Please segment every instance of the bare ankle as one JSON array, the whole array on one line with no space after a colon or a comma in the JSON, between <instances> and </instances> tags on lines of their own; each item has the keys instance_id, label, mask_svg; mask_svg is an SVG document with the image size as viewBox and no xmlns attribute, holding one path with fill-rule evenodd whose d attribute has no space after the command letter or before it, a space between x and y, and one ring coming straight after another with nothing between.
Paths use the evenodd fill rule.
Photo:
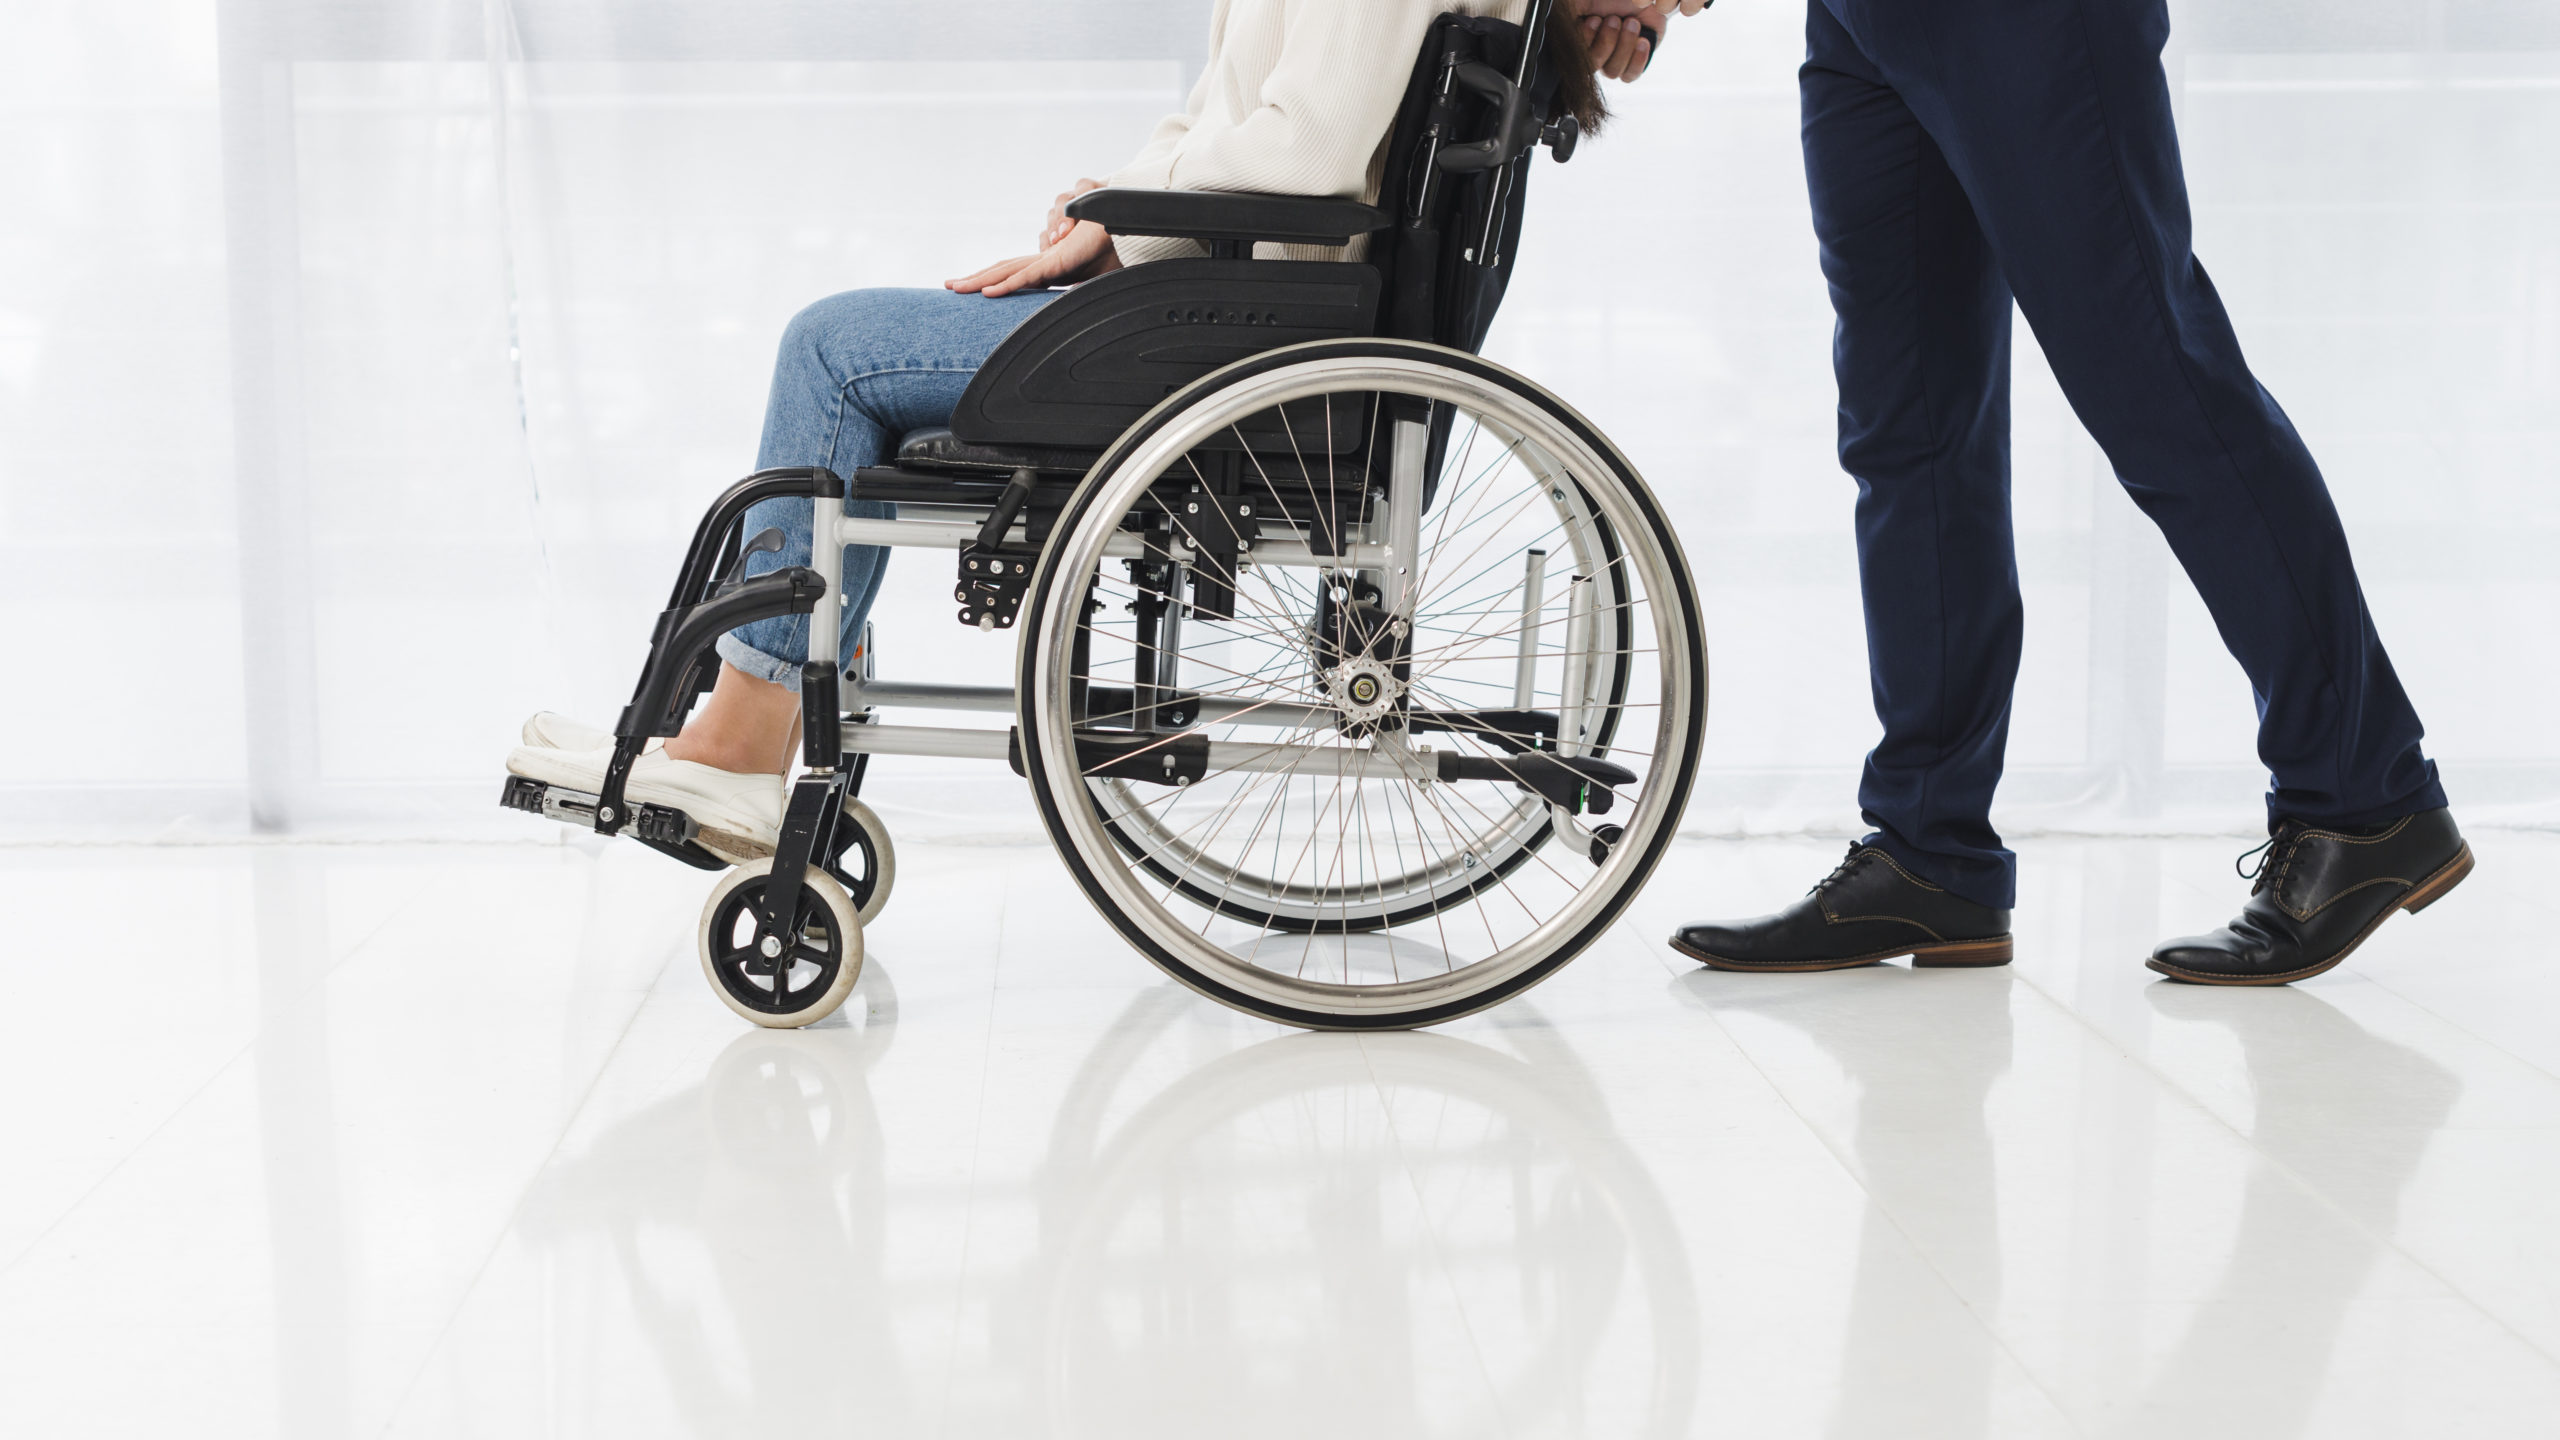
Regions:
<instances>
[{"instance_id":1,"label":"bare ankle","mask_svg":"<svg viewBox=\"0 0 2560 1440\"><path fill-rule=\"evenodd\" d=\"M689 726L685 732L667 740L664 749L669 759L701 764L717 769L742 774L779 774L783 771L774 764L772 754L763 747L726 742L721 737L696 735L696 727Z\"/></svg>"},{"instance_id":2,"label":"bare ankle","mask_svg":"<svg viewBox=\"0 0 2560 1440\"><path fill-rule=\"evenodd\" d=\"M791 751L788 744L797 727L799 698L786 687L757 679L724 664L709 701L664 748L669 758L741 774L786 774Z\"/></svg>"}]
</instances>

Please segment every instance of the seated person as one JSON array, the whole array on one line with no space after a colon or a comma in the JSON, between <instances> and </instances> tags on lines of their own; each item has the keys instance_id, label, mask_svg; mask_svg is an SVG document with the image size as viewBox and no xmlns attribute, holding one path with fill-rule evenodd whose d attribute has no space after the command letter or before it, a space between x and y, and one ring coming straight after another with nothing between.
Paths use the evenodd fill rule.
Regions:
<instances>
[{"instance_id":1,"label":"seated person","mask_svg":"<svg viewBox=\"0 0 2560 1440\"><path fill-rule=\"evenodd\" d=\"M1183 113L1165 117L1139 155L1104 181L1084 180L1056 199L1035 254L1002 261L934 290L874 289L842 293L804 308L785 329L768 403L756 467L822 466L841 475L890 461L907 432L947 424L974 374L1007 335L1066 287L1128 265L1203 251L1194 241L1113 235L1063 214L1068 200L1100 185L1376 198L1386 139L1429 23L1448 11L1522 21L1529 3L1555 3L1549 38L1566 77L1561 103L1590 132L1605 114L1592 71L1634 78L1650 48L1636 33L1642 12L1620 0L1221 0L1213 16L1208 61ZM732 862L771 854L783 813L785 777L799 746L799 677L811 616L788 616L747 624L718 641L722 664L711 696L676 737L649 746L627 779L628 799L683 809L700 824L702 845ZM510 772L588 793L602 789L612 741L609 733L545 712L528 721ZM813 509L806 499L775 499L748 510L746 534L777 526L787 539L779 554L751 557L749 574L809 563ZM885 547L845 547L841 654L850 658L884 573ZM1346 258L1330 247L1263 246L1291 258ZM848 501L847 515L886 517L889 505Z\"/></svg>"}]
</instances>

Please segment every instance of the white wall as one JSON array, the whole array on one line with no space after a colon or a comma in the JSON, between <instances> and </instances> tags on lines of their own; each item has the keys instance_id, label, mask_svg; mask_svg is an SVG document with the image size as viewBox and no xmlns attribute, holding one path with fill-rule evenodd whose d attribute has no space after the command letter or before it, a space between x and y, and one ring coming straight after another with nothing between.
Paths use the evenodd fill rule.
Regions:
<instances>
[{"instance_id":1,"label":"white wall","mask_svg":"<svg viewBox=\"0 0 2560 1440\"><path fill-rule=\"evenodd\" d=\"M1023 247L1054 189L1121 160L1197 64L1205 1L382 0L369 4L7 0L0 23L0 605L20 643L0 715L0 825L224 828L249 814L305 827L490 815L500 757L521 714L547 705L610 720L704 499L751 464L774 337L799 304L845 287L923 283ZM2267 7L2215 0L2182 6L2173 58L2202 254L2257 366L2329 471L2378 616L2459 804L2476 819L2560 820L2560 640L2560 24L2530 5ZM1872 739L1848 525L1852 488L1832 460L1828 328L1794 139L1801 4L1732 0L1681 31L1606 138L1538 176L1520 274L1488 352L1556 386L1618 437L1682 519L1708 602L1714 673L1709 769L1692 824L1711 829L1849 825L1857 759ZM2013 828L2246 824L2259 792L2248 691L2196 602L2021 343L2015 481L2030 625L2004 818ZM913 678L1002 676L1011 647L952 626L940 573L907 556L880 612L885 667ZM950 787L924 766L887 764L881 782L902 806L1006 812L1009 778Z\"/></svg>"}]
</instances>

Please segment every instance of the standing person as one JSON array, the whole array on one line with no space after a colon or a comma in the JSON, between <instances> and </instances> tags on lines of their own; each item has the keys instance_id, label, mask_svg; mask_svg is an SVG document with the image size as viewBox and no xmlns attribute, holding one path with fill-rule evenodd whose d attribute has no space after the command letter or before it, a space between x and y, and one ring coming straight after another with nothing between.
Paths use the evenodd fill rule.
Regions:
<instances>
[{"instance_id":1,"label":"standing person","mask_svg":"<svg viewBox=\"0 0 2560 1440\"><path fill-rule=\"evenodd\" d=\"M1919 965L1995 965L2010 959L2016 859L1991 826L2023 625L2008 498L2011 303L2024 313L2067 397L2138 506L2160 527L2254 687L2271 832L2240 915L2215 933L2162 943L2147 964L2179 981L2280 984L2330 969L2397 909L2419 910L2461 881L2473 864L2363 599L2339 517L2316 465L2285 413L2251 375L2218 294L2190 249L2190 217L2161 53L2169 28L2164 0L1809 0L1801 137L1822 264L1835 310L1840 458L1859 486L1856 525L1873 694L1885 736L1867 758L1859 799L1870 832L1802 902L1767 918L1683 927L1674 948L1720 970L1842 969L1907 954ZM1709 0L1657 0L1658 10L1696 14Z\"/></svg>"}]
</instances>

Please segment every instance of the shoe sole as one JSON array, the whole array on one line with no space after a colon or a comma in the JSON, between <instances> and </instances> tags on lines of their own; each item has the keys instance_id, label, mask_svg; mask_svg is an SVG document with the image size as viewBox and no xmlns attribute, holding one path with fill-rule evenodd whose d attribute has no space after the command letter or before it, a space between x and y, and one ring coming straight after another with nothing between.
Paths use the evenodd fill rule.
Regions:
<instances>
[{"instance_id":1,"label":"shoe sole","mask_svg":"<svg viewBox=\"0 0 2560 1440\"><path fill-rule=\"evenodd\" d=\"M2396 905L2386 907L2334 955L2322 963L2294 971L2262 976L2232 976L2184 969L2152 957L2145 962L2148 968L2181 983L2234 987L2282 985L2321 974L2342 962L2396 912L2418 913L2445 895L2470 874L2476 863L2466 841L2462 843L2452 859L2414 886Z\"/></svg>"},{"instance_id":2,"label":"shoe sole","mask_svg":"<svg viewBox=\"0 0 2560 1440\"><path fill-rule=\"evenodd\" d=\"M1985 968L2006 965L2012 962L2014 946L2012 936L2004 935L1985 939L1899 947L1859 956L1803 962L1749 962L1718 956L1690 947L1675 937L1669 942L1674 950L1711 968L1731 972L1770 973L1818 972L1870 966L1908 955L1914 968Z\"/></svg>"},{"instance_id":3,"label":"shoe sole","mask_svg":"<svg viewBox=\"0 0 2560 1440\"><path fill-rule=\"evenodd\" d=\"M731 832L706 827L697 829L696 843L716 857L735 865L771 857L775 852L774 844Z\"/></svg>"}]
</instances>

